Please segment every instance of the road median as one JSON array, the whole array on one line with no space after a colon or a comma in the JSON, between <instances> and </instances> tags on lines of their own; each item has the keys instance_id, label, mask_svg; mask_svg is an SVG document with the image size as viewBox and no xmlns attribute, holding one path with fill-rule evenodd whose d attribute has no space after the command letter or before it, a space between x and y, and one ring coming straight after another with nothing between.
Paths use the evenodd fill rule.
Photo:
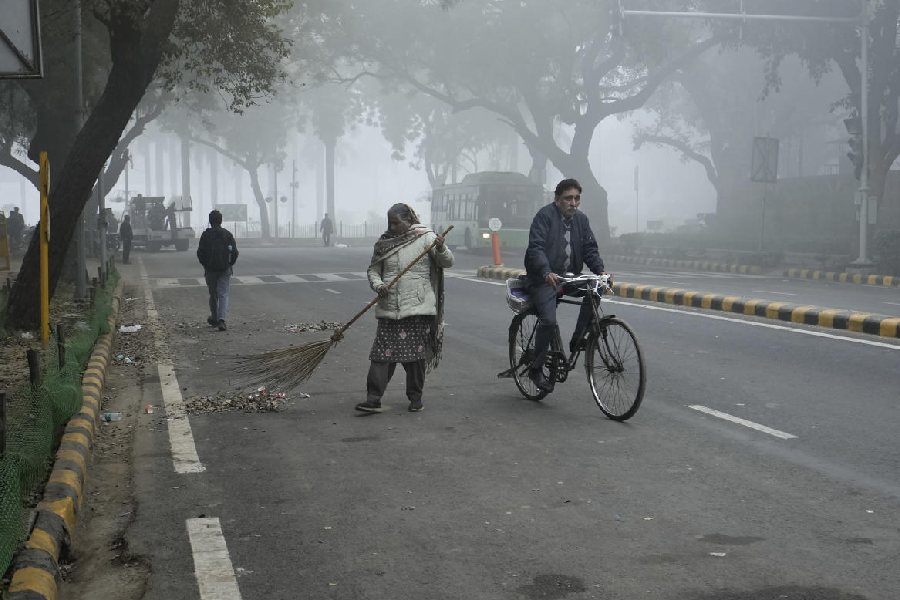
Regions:
<instances>
[{"instance_id":1,"label":"road median","mask_svg":"<svg viewBox=\"0 0 900 600\"><path fill-rule=\"evenodd\" d=\"M845 330L891 338L900 338L900 317L896 317L836 309L727 295L722 295L683 289L625 283L614 283L613 290L617 296L682 306L720 311L835 329ZM477 276L482 278L503 280L525 274L525 270L485 266L478 269Z\"/></svg>"}]
</instances>

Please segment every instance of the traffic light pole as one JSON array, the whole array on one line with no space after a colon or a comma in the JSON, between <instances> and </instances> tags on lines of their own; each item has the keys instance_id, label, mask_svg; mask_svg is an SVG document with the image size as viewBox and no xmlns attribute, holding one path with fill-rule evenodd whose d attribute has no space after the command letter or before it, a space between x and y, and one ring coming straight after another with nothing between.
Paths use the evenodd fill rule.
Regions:
<instances>
[{"instance_id":1,"label":"traffic light pole","mask_svg":"<svg viewBox=\"0 0 900 600\"><path fill-rule=\"evenodd\" d=\"M869 146L868 109L869 76L868 65L869 5L868 0L863 0L863 7L860 26L861 50L861 82L860 107L862 154L862 167L860 175L859 200L860 200L859 217L860 226L859 233L859 256L852 264L857 267L871 267L867 254L869 193L868 180Z\"/></svg>"}]
</instances>

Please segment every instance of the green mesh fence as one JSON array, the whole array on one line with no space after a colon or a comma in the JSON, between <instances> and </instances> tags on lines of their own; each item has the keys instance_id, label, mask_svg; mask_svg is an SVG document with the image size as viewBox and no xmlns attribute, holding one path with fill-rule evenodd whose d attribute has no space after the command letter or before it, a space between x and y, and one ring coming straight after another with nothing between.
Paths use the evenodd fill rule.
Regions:
<instances>
[{"instance_id":1,"label":"green mesh fence","mask_svg":"<svg viewBox=\"0 0 900 600\"><path fill-rule=\"evenodd\" d=\"M60 369L56 338L51 339L50 349L42 354L42 383L36 390L27 383L17 390L7 390L7 431L6 450L0 458L0 574L6 571L19 545L26 539L31 510L39 496L52 464L53 456L66 423L81 407L81 376L97 337L109 331L108 320L111 309L112 294L118 280L118 274L111 271L106 288L98 288L95 297L94 308L86 321L67 325L64 363ZM4 306L6 297L0 297Z\"/></svg>"}]
</instances>

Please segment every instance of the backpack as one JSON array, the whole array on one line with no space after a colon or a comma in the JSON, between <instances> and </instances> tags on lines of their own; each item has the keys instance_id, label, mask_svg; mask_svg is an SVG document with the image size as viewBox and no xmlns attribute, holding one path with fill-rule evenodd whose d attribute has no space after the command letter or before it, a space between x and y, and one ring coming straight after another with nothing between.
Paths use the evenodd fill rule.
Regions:
<instances>
[{"instance_id":1,"label":"backpack","mask_svg":"<svg viewBox=\"0 0 900 600\"><path fill-rule=\"evenodd\" d=\"M227 233L223 230L213 230L210 235L210 251L208 263L206 266L208 270L224 272L231 266L232 247L229 243Z\"/></svg>"}]
</instances>

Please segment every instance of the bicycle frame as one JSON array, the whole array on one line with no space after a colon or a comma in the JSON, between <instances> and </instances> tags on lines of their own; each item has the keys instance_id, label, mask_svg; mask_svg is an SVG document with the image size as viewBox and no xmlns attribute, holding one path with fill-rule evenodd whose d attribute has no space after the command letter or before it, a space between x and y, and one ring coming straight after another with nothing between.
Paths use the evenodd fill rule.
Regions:
<instances>
[{"instance_id":1,"label":"bicycle frame","mask_svg":"<svg viewBox=\"0 0 900 600\"><path fill-rule=\"evenodd\" d=\"M562 342L558 325L548 354L548 359L557 360L558 367L565 367L556 369L556 381L562 384L567 378L568 372L572 371L577 365L578 358L587 347L587 339L592 333L601 336L603 328L602 324L603 320L614 318L616 315L605 315L601 307L602 291L611 290L608 282L609 276L582 276L563 278L564 283L584 281L587 285L580 289L585 292L585 297L590 299L592 307L592 317L588 330L584 332L581 347L570 355L567 355ZM569 304L579 306L583 303L584 299L576 300L560 295L557 299L557 304ZM601 355L606 364L608 351Z\"/></svg>"}]
</instances>

